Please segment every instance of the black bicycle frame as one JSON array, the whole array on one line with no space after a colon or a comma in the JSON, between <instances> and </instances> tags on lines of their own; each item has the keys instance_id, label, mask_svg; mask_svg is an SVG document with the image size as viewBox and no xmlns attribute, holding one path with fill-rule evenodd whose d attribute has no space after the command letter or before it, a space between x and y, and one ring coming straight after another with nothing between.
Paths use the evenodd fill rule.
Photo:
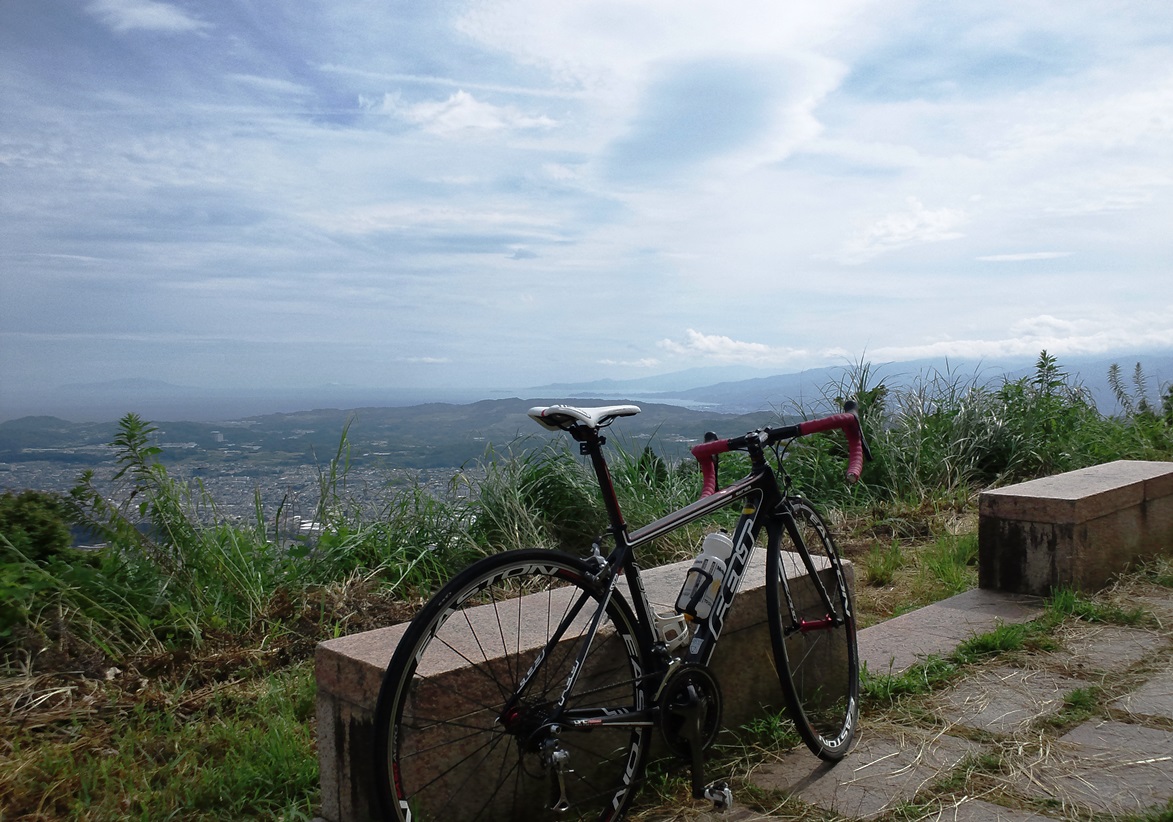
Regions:
<instances>
[{"instance_id":1,"label":"black bicycle frame","mask_svg":"<svg viewBox=\"0 0 1173 822\"><path fill-rule=\"evenodd\" d=\"M714 651L728 611L741 586L761 528L765 524L769 545L777 544L783 527L789 532L808 572L819 582L818 587L829 614L835 611L799 532L790 505L780 491L775 474L766 461L761 445L752 442L747 449L751 460L751 472L746 477L642 527L628 533L602 449L605 440L596 429L580 426L569 431L580 444L581 452L590 458L610 521L610 533L616 543L594 580L603 585L597 609L564 687L551 723L583 728L605 725L654 725L650 710L612 711L605 709L565 710L566 700L576 682L622 570L627 581L641 639L650 647L655 639L654 618L634 557L635 549L688 523L708 515L739 500L746 500L732 537L734 546L718 597L708 618L699 624L684 661L706 665ZM563 634L567 618L551 638L518 687L511 704L520 698L533 674ZM789 589L783 580L785 599L795 625L799 624ZM573 610L576 615L581 608L581 600Z\"/></svg>"}]
</instances>

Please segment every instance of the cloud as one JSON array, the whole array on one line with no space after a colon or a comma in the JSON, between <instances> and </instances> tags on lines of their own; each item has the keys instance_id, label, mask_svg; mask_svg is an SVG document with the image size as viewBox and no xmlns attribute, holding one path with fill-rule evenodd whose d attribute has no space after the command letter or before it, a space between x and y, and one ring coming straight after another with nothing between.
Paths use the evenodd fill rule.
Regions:
<instances>
[{"instance_id":1,"label":"cloud","mask_svg":"<svg viewBox=\"0 0 1173 822\"><path fill-rule=\"evenodd\" d=\"M458 203L448 205L402 202L386 202L331 211L316 211L303 213L302 218L328 232L349 235L360 235L378 233L401 233L420 240L428 236L448 237L455 245L462 236L492 236L511 247L518 247L516 241L520 236L535 241L556 237L559 225L556 215L523 211L524 204L515 204L517 211L494 211L491 203L477 203L478 207L465 208Z\"/></svg>"},{"instance_id":2,"label":"cloud","mask_svg":"<svg viewBox=\"0 0 1173 822\"><path fill-rule=\"evenodd\" d=\"M608 367L654 368L658 367L661 364L659 359L651 357L631 361L627 361L608 359L599 360L598 364Z\"/></svg>"},{"instance_id":3,"label":"cloud","mask_svg":"<svg viewBox=\"0 0 1173 822\"><path fill-rule=\"evenodd\" d=\"M558 124L546 115L529 115L512 106L498 106L480 101L462 89L441 101L427 101L410 104L404 102L399 94L386 93L380 104L361 97L360 103L369 110L389 114L434 134L448 136L469 132L535 129L550 129Z\"/></svg>"},{"instance_id":4,"label":"cloud","mask_svg":"<svg viewBox=\"0 0 1173 822\"><path fill-rule=\"evenodd\" d=\"M304 85L277 78L238 73L228 75L228 78L265 93L303 95L311 93L311 89Z\"/></svg>"},{"instance_id":5,"label":"cloud","mask_svg":"<svg viewBox=\"0 0 1173 822\"><path fill-rule=\"evenodd\" d=\"M87 8L89 12L114 31L120 33L137 30L170 33L177 33L207 29L210 24L189 15L183 10L173 5L155 0L94 0Z\"/></svg>"},{"instance_id":6,"label":"cloud","mask_svg":"<svg viewBox=\"0 0 1173 822\"><path fill-rule=\"evenodd\" d=\"M609 148L610 164L624 180L638 179L683 172L695 163L737 148L757 138L769 120L769 103L773 93L765 79L770 76L769 67L734 61L709 60L675 68L648 89L628 133Z\"/></svg>"},{"instance_id":7,"label":"cloud","mask_svg":"<svg viewBox=\"0 0 1173 822\"><path fill-rule=\"evenodd\" d=\"M949 208L927 209L916 197L909 197L907 211L890 213L866 228L846 244L835 259L846 264L859 264L886 253L908 247L961 238L964 234L955 230L967 221L965 212Z\"/></svg>"},{"instance_id":8,"label":"cloud","mask_svg":"<svg viewBox=\"0 0 1173 822\"><path fill-rule=\"evenodd\" d=\"M1031 357L1044 350L1057 355L1093 355L1117 352L1168 348L1173 346L1173 324L1165 314L1156 313L1130 316L1126 324L1121 317L1065 319L1046 314L1016 320L1006 331L1006 336L990 339L950 339L912 345L880 347L869 352L871 359L878 361L899 361L938 357L954 357L971 359L1005 357Z\"/></svg>"},{"instance_id":9,"label":"cloud","mask_svg":"<svg viewBox=\"0 0 1173 822\"><path fill-rule=\"evenodd\" d=\"M1056 259L1071 256L1072 252L1064 252L1044 251L981 256L976 258L980 261L989 262L1017 262Z\"/></svg>"},{"instance_id":10,"label":"cloud","mask_svg":"<svg viewBox=\"0 0 1173 822\"><path fill-rule=\"evenodd\" d=\"M684 341L664 339L657 343L658 347L676 356L722 363L735 363L766 366L782 366L799 362L810 357L812 352L805 350L771 346L766 344L736 340L724 335L705 334L689 327ZM829 352L819 352L824 355Z\"/></svg>"},{"instance_id":11,"label":"cloud","mask_svg":"<svg viewBox=\"0 0 1173 822\"><path fill-rule=\"evenodd\" d=\"M211 335L212 342L162 346L143 336L100 347L83 340L0 350L0 395L19 391L10 371L56 381L53 368L134 375L167 355L180 367L200 348L223 358L223 381L249 382L247 363L310 329L349 353L297 357L297 367L331 380L409 382L460 373L473 383L542 384L575 370L582 379L613 371L738 362L782 370L823 365L887 347L905 357L943 352L977 356L1164 340L1169 321L1138 324L1136 315L1168 305L1169 225L1173 217L1173 18L1156 4L1136 4L1109 16L1093 3L995 1L977 10L914 3L731 0L723 4L682 4L677 0L485 0L460 4L268 3L262 28L236 4L175 0L80 0L73 20L60 2L0 2L0 59L6 67L0 103L0 220L11 227L0 271L0 331L76 329L148 336L163 327ZM569 341L557 360L527 356L550 326ZM541 283L590 282L574 301ZM414 356L451 358L443 367L397 360ZM1063 327L1081 317L1108 317L1101 325Z\"/></svg>"},{"instance_id":12,"label":"cloud","mask_svg":"<svg viewBox=\"0 0 1173 822\"><path fill-rule=\"evenodd\" d=\"M1015 338L1030 339L1046 338L1059 339L1070 339L1096 334L1102 327L1101 323L1091 320L1083 320L1077 321L1058 318L1048 314L1043 314L1018 320L1010 326L1010 332Z\"/></svg>"}]
</instances>

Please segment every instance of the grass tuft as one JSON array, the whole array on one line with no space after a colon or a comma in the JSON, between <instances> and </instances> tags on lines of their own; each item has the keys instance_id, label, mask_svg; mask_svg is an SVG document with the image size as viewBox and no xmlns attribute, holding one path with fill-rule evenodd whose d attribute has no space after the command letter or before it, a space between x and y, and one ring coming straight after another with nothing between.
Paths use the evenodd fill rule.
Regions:
<instances>
[{"instance_id":1,"label":"grass tuft","mask_svg":"<svg viewBox=\"0 0 1173 822\"><path fill-rule=\"evenodd\" d=\"M893 539L886 547L882 547L878 544L872 546L863 561L864 577L868 585L875 587L886 587L892 585L896 577L896 573L904 564L904 559L899 540Z\"/></svg>"},{"instance_id":2,"label":"grass tuft","mask_svg":"<svg viewBox=\"0 0 1173 822\"><path fill-rule=\"evenodd\" d=\"M1139 624L1147 618L1147 612L1140 606L1125 608L1115 604L1086 597L1069 589L1056 589L1046 603L1048 615L1055 621L1071 616L1086 622L1097 623L1108 623L1128 626Z\"/></svg>"}]
</instances>

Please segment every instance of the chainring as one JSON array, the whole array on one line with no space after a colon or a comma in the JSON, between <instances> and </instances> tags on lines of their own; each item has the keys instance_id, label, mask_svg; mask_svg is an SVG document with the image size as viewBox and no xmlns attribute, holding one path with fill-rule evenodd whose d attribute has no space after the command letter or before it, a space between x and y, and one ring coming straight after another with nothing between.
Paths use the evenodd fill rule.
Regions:
<instances>
[{"instance_id":1,"label":"chainring","mask_svg":"<svg viewBox=\"0 0 1173 822\"><path fill-rule=\"evenodd\" d=\"M719 683L708 667L695 663L685 663L673 670L661 687L658 702L659 727L669 749L674 755L687 761L691 760L691 749L689 741L685 735L686 723L699 720L700 728L701 749L706 750L713 744L721 727L722 699Z\"/></svg>"}]
</instances>

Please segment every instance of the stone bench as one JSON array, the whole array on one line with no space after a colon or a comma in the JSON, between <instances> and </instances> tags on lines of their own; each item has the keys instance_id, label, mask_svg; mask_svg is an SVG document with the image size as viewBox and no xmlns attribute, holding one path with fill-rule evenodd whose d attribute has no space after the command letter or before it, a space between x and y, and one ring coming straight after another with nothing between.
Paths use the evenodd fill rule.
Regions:
<instances>
[{"instance_id":1,"label":"stone bench","mask_svg":"<svg viewBox=\"0 0 1173 822\"><path fill-rule=\"evenodd\" d=\"M317 728L321 791L321 817L328 822L358 822L371 819L373 774L373 719L374 707L384 671L407 624L403 624L322 642L316 650ZM756 550L730 613L711 664L720 681L724 704L723 726L735 728L770 710L780 710L784 701L773 663L765 600L765 550ZM670 611L692 560L685 561L643 571L648 597L658 612ZM844 563L849 586L853 579L851 565ZM797 564L788 565L788 573L796 573Z\"/></svg>"},{"instance_id":2,"label":"stone bench","mask_svg":"<svg viewBox=\"0 0 1173 822\"><path fill-rule=\"evenodd\" d=\"M1139 561L1162 553L1173 554L1173 463L1120 460L981 493L979 507L979 584L982 588L1045 596L1058 587L1090 592L1103 588L1111 579Z\"/></svg>"}]
</instances>

